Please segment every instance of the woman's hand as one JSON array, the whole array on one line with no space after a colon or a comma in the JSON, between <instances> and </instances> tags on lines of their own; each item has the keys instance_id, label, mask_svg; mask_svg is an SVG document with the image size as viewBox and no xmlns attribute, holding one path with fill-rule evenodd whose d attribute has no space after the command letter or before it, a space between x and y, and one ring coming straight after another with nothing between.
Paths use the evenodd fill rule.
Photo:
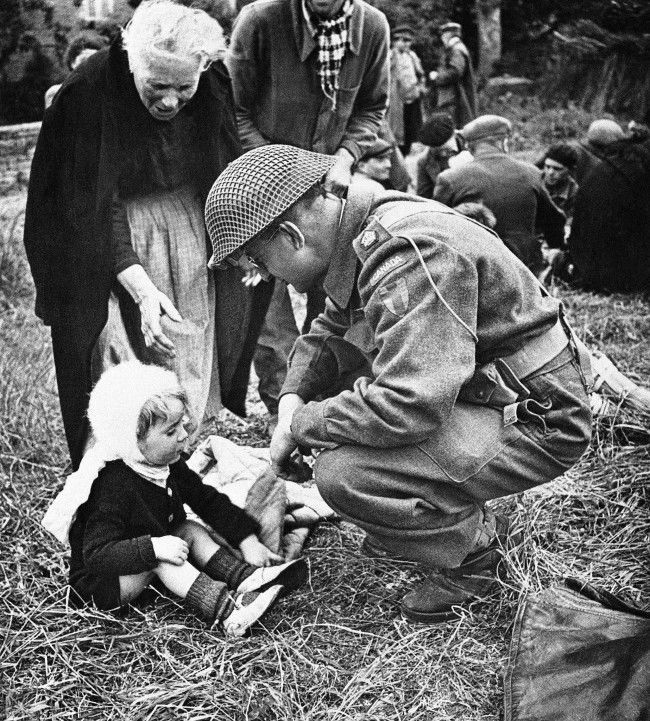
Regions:
<instances>
[{"instance_id":1,"label":"woman's hand","mask_svg":"<svg viewBox=\"0 0 650 721\"><path fill-rule=\"evenodd\" d=\"M161 537L152 537L151 540L153 546L156 559L160 561L165 561L177 566L183 565L187 561L189 553L189 546L184 540L176 536L169 535Z\"/></svg>"},{"instance_id":2,"label":"woman's hand","mask_svg":"<svg viewBox=\"0 0 650 721\"><path fill-rule=\"evenodd\" d=\"M160 321L161 314L167 315L169 319L175 322L182 322L182 318L172 302L166 295L157 289L142 266L137 264L128 267L117 275L118 280L131 296L139 307L141 318L141 328L146 346L159 353L171 358L175 357L175 350L173 342L163 333Z\"/></svg>"},{"instance_id":3,"label":"woman's hand","mask_svg":"<svg viewBox=\"0 0 650 721\"><path fill-rule=\"evenodd\" d=\"M250 535L241 541L239 547L242 553L244 560L251 565L260 567L263 566L270 566L282 562L283 558L269 549L254 535Z\"/></svg>"},{"instance_id":4,"label":"woman's hand","mask_svg":"<svg viewBox=\"0 0 650 721\"><path fill-rule=\"evenodd\" d=\"M141 328L146 346L171 358L175 357L175 348L173 342L163 333L160 321L161 314L166 314L173 321L182 323L182 318L169 298L163 293L155 288L152 283L152 290L145 292L138 302L141 318Z\"/></svg>"}]
</instances>

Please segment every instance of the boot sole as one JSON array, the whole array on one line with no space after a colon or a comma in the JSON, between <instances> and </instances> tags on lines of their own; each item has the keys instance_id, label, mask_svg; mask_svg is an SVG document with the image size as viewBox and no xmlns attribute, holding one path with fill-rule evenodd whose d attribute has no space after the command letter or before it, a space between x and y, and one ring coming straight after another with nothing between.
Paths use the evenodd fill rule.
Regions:
<instances>
[{"instance_id":1,"label":"boot sole","mask_svg":"<svg viewBox=\"0 0 650 721\"><path fill-rule=\"evenodd\" d=\"M435 624L459 619L461 616L452 610L437 612L422 612L410 610L402 606L401 611L403 616L408 620L426 624Z\"/></svg>"}]
</instances>

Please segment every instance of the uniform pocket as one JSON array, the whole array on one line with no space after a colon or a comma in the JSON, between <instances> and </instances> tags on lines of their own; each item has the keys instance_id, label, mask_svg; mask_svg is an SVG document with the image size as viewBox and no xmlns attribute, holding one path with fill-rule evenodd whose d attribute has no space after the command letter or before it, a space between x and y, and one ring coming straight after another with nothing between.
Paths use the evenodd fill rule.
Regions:
<instances>
[{"instance_id":1,"label":"uniform pocket","mask_svg":"<svg viewBox=\"0 0 650 721\"><path fill-rule=\"evenodd\" d=\"M502 411L485 406L458 401L438 434L417 445L443 472L453 482L462 483L478 472L488 463L499 454L504 447L516 441L521 436L516 424L504 425Z\"/></svg>"}]
</instances>

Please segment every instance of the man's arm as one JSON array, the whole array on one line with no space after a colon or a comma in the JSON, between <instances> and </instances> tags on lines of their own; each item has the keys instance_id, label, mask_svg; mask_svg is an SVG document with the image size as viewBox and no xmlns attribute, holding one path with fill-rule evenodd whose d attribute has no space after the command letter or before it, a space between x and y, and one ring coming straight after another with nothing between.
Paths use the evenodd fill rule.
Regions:
<instances>
[{"instance_id":1,"label":"man's arm","mask_svg":"<svg viewBox=\"0 0 650 721\"><path fill-rule=\"evenodd\" d=\"M433 289L415 252L406 240L398 237L387 241L381 252L381 262L366 262L359 280L367 319L374 332L379 351L373 363L373 378L362 377L355 382L354 387L322 402L310 402L294 413L290 430L297 443L306 447L329 448L342 444L359 444L374 447L391 447L415 443L431 436L449 415L462 385L474 373L475 345L472 335L439 299ZM430 238L419 238L418 244L440 293L454 313L475 333L477 306L477 270L470 261L446 245L434 243Z\"/></svg>"},{"instance_id":2,"label":"man's arm","mask_svg":"<svg viewBox=\"0 0 650 721\"><path fill-rule=\"evenodd\" d=\"M357 348L342 338L350 328L348 317L335 306L330 299L327 299L325 309L312 323L308 333L297 338L288 360L288 372L280 395L296 394L304 401L309 401L321 394L325 394L337 385L341 377L357 369L361 361L361 355Z\"/></svg>"},{"instance_id":3,"label":"man's arm","mask_svg":"<svg viewBox=\"0 0 650 721\"><path fill-rule=\"evenodd\" d=\"M452 48L448 62L448 67L437 72L434 82L437 86L442 87L457 84L464 76L467 69L468 59L463 51L458 46Z\"/></svg>"},{"instance_id":4,"label":"man's arm","mask_svg":"<svg viewBox=\"0 0 650 721\"><path fill-rule=\"evenodd\" d=\"M251 5L243 7L235 24L229 48L226 55L225 62L232 81L238 129L243 149L247 151L269 143L268 139L261 134L254 121L256 105L259 91L259 83L264 81L263 43L261 38L255 10Z\"/></svg>"},{"instance_id":5,"label":"man's arm","mask_svg":"<svg viewBox=\"0 0 650 721\"><path fill-rule=\"evenodd\" d=\"M379 127L385 115L388 102L389 84L389 29L386 19L382 18L382 27L379 31L373 47L370 51L369 61L346 128L340 147L348 151L357 162L376 141Z\"/></svg>"}]
</instances>

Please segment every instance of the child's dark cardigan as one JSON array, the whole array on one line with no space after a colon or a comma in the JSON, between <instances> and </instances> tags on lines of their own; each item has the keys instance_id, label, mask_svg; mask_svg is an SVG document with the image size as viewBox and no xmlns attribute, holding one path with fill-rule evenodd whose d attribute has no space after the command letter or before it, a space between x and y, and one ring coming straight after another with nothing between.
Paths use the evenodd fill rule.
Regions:
<instances>
[{"instance_id":1,"label":"child's dark cardigan","mask_svg":"<svg viewBox=\"0 0 650 721\"><path fill-rule=\"evenodd\" d=\"M225 495L202 483L200 477L188 468L184 459L172 464L165 489L140 476L122 461L118 460L107 463L94 482L89 499L80 507L70 531L71 559L70 568L70 586L84 602L94 602L100 609L111 609L120 606L119 576L136 574L152 570L159 564L155 557L151 538L173 534L173 529L187 518L182 504L187 504L196 514L235 547L247 536L259 532L258 524L243 510L233 504Z\"/></svg>"}]
</instances>

